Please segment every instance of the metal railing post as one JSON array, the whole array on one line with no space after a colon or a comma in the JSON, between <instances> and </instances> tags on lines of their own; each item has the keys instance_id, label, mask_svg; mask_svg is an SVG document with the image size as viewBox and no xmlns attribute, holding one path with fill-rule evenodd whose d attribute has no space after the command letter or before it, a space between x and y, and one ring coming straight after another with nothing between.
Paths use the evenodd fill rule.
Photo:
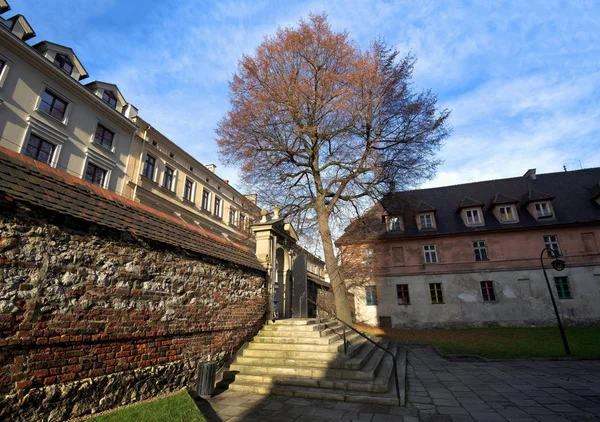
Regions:
<instances>
[{"instance_id":1,"label":"metal railing post","mask_svg":"<svg viewBox=\"0 0 600 422\"><path fill-rule=\"evenodd\" d=\"M343 333L344 349L344 353L347 354L347 350L346 333L346 328L347 327L343 326Z\"/></svg>"}]
</instances>

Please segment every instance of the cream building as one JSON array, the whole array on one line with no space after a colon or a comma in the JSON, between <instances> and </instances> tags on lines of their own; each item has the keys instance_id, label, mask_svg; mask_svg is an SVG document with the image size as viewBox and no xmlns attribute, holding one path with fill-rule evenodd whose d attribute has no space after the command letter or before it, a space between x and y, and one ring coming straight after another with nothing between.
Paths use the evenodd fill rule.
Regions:
<instances>
[{"instance_id":1,"label":"cream building","mask_svg":"<svg viewBox=\"0 0 600 422\"><path fill-rule=\"evenodd\" d=\"M198 161L138 116L135 120L139 131L132 141L127 174L128 180L124 195L151 207L157 208L166 213L177 217L215 233L245 244L254 244L254 237L249 228L259 215L260 211L255 196L241 194L225 180L216 175L216 165L204 166Z\"/></svg>"},{"instance_id":2,"label":"cream building","mask_svg":"<svg viewBox=\"0 0 600 422\"><path fill-rule=\"evenodd\" d=\"M130 146L137 127L133 120L137 110L126 102L116 86L95 82L84 86L81 81L89 77L87 72L75 53L71 48L45 41L32 46L25 42L36 35L23 15L16 15L10 18L0 18L0 146L16 151L54 167L118 193L123 193ZM6 2L0 2L0 12L4 14L10 8Z\"/></svg>"}]
</instances>

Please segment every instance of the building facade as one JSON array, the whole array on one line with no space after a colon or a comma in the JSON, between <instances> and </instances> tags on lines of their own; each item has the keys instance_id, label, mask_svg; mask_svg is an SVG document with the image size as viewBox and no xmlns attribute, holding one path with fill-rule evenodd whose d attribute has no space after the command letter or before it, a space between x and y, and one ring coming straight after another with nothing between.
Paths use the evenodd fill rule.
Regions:
<instances>
[{"instance_id":1,"label":"building facade","mask_svg":"<svg viewBox=\"0 0 600 422\"><path fill-rule=\"evenodd\" d=\"M133 120L136 113L134 108L126 102L116 86L97 82L86 85L82 83L89 75L72 49L45 40L32 46L25 42L36 35L22 14L7 19L0 18L0 145L23 154L118 193L122 193L125 183L126 170L132 138L137 128Z\"/></svg>"},{"instance_id":2,"label":"building facade","mask_svg":"<svg viewBox=\"0 0 600 422\"><path fill-rule=\"evenodd\" d=\"M36 35L24 16L16 15L9 18L0 17L0 146L15 151L148 206L154 208L213 233L247 245L253 245L254 239L250 226L258 219L260 211L254 195L244 196L216 174L214 165L204 166L139 116L137 108L127 102L116 84L98 81L85 83L89 75L72 48L46 41L31 45L27 42ZM10 7L4 0L0 5L0 13L4 16Z\"/></svg>"},{"instance_id":3,"label":"building facade","mask_svg":"<svg viewBox=\"0 0 600 422\"><path fill-rule=\"evenodd\" d=\"M597 323L600 319L600 255L598 244L600 237L600 168L537 175L533 169L520 177L430 189L390 193L364 215L353 222L338 241L346 268L356 267L353 288L357 320L376 325L406 328L460 327L501 325L513 326L554 325L555 317L540 261L541 255L562 317L570 324ZM548 249L566 262L566 269L560 272L552 269Z\"/></svg>"},{"instance_id":4,"label":"building facade","mask_svg":"<svg viewBox=\"0 0 600 422\"><path fill-rule=\"evenodd\" d=\"M253 243L255 239L249 227L259 218L260 209L256 204L256 197L251 195L246 196L240 193L225 180L216 175L216 165L203 165L145 121L138 116L136 122L138 129L131 145L127 174L128 180L124 194L132 199L170 214L215 233L226 236L243 243Z\"/></svg>"}]
</instances>

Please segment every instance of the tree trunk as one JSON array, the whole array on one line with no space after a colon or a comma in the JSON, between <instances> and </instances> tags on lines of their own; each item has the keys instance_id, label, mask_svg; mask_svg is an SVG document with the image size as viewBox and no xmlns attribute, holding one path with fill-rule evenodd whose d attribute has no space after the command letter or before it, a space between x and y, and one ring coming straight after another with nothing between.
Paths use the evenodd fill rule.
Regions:
<instances>
[{"instance_id":1,"label":"tree trunk","mask_svg":"<svg viewBox=\"0 0 600 422\"><path fill-rule=\"evenodd\" d=\"M334 252L332 236L330 231L328 215L324 210L320 210L315 208L318 218L319 231L322 241L326 267L329 276L335 303L336 316L345 322L351 325L353 324L343 272L338 263Z\"/></svg>"}]
</instances>

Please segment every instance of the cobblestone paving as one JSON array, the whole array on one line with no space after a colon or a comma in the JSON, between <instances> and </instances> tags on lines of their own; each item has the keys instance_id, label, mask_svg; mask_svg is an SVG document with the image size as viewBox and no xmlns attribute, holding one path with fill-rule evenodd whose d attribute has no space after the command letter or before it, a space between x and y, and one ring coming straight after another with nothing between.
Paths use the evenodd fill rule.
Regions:
<instances>
[{"instance_id":1,"label":"cobblestone paving","mask_svg":"<svg viewBox=\"0 0 600 422\"><path fill-rule=\"evenodd\" d=\"M419 420L463 422L472 421L508 421L521 422L596 421L600 421L600 361L547 361L489 362L451 362L441 357L430 348L410 348L408 356L407 374L409 389L407 396L408 406L419 410Z\"/></svg>"},{"instance_id":2,"label":"cobblestone paving","mask_svg":"<svg viewBox=\"0 0 600 422\"><path fill-rule=\"evenodd\" d=\"M408 381L407 407L403 408L262 395L231 391L227 391L214 397L208 401L199 401L199 407L211 422L299 421L303 422L338 421L451 422L484 421L538 422L579 421L600 421L600 361L554 361L484 362L455 362L446 360L429 348L409 348L407 374Z\"/></svg>"}]
</instances>

